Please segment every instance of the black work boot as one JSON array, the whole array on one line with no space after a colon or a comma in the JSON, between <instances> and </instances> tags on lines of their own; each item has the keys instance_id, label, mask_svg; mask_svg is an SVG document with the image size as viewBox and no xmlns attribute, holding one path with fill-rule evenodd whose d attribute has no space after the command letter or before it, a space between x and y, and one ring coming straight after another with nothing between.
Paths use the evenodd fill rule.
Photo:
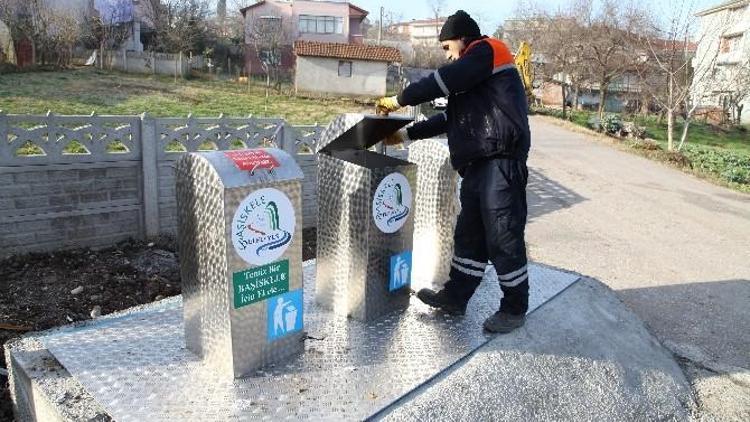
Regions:
<instances>
[{"instance_id":1,"label":"black work boot","mask_svg":"<svg viewBox=\"0 0 750 422\"><path fill-rule=\"evenodd\" d=\"M498 311L491 316L484 322L483 326L486 331L494 333L500 333L502 334L509 333L524 325L526 317L525 314L515 315L500 311Z\"/></svg>"},{"instance_id":2,"label":"black work boot","mask_svg":"<svg viewBox=\"0 0 750 422\"><path fill-rule=\"evenodd\" d=\"M438 291L424 288L417 293L417 297L426 304L432 307L437 308L449 314L456 315L464 315L465 313L468 301L462 301L453 294L445 289Z\"/></svg>"}]
</instances>

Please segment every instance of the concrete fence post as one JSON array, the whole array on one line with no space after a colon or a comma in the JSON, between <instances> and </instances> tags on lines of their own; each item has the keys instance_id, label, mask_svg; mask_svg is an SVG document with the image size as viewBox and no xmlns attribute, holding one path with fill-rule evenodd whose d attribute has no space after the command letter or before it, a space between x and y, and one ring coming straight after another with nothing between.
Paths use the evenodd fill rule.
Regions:
<instances>
[{"instance_id":1,"label":"concrete fence post","mask_svg":"<svg viewBox=\"0 0 750 422\"><path fill-rule=\"evenodd\" d=\"M15 155L14 150L13 152L9 142L7 142L8 138L7 132L8 130L8 119L6 113L2 110L0 110L0 162L7 160L9 162Z\"/></svg>"},{"instance_id":2,"label":"concrete fence post","mask_svg":"<svg viewBox=\"0 0 750 422\"><path fill-rule=\"evenodd\" d=\"M145 236L148 238L157 236L160 232L159 219L159 191L158 168L157 164L158 160L158 139L156 133L156 120L145 112L141 117L141 131L143 196L143 211L145 231Z\"/></svg>"},{"instance_id":3,"label":"concrete fence post","mask_svg":"<svg viewBox=\"0 0 750 422\"><path fill-rule=\"evenodd\" d=\"M292 156L296 161L298 151L297 151L295 135L295 129L290 125L285 120L283 124L280 128L280 132L278 136L280 143L279 147L286 152Z\"/></svg>"},{"instance_id":4,"label":"concrete fence post","mask_svg":"<svg viewBox=\"0 0 750 422\"><path fill-rule=\"evenodd\" d=\"M127 73L128 71L127 50L123 50L123 64L124 72Z\"/></svg>"}]
</instances>

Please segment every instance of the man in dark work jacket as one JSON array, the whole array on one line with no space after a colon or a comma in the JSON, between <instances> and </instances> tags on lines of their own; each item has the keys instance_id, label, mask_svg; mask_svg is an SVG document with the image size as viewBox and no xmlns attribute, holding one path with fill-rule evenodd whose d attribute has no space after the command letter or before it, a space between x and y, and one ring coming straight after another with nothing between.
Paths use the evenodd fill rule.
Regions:
<instances>
[{"instance_id":1,"label":"man in dark work jacket","mask_svg":"<svg viewBox=\"0 0 750 422\"><path fill-rule=\"evenodd\" d=\"M527 214L526 189L528 173L526 163L530 145L526 94L512 55L506 45L501 41L481 35L477 23L461 9L448 18L441 31L439 39L450 63L440 68L430 76L411 84L399 96L382 98L376 103L379 110L389 112L408 105L414 106L442 96L449 97L446 112L402 130L395 139L424 139L447 133L452 165L463 177L460 198L462 207L455 230L455 244L449 279L441 291L422 289L416 296L426 304L454 314L463 314L469 300L480 283L489 261L494 265L504 295L499 310L485 321L484 328L489 332L507 333L523 325L528 307L529 284L524 236Z\"/></svg>"}]
</instances>

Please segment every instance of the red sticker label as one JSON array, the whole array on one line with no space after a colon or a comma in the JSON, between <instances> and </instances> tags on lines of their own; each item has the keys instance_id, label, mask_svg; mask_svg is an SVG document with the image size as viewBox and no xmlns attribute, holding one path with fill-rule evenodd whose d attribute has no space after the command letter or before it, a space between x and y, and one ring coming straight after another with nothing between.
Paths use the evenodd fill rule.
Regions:
<instances>
[{"instance_id":1,"label":"red sticker label","mask_svg":"<svg viewBox=\"0 0 750 422\"><path fill-rule=\"evenodd\" d=\"M254 171L259 169L272 170L281 166L280 165L276 158L264 150L240 150L238 151L233 151L225 152L225 155L234 162L237 167L241 170L248 171Z\"/></svg>"}]
</instances>

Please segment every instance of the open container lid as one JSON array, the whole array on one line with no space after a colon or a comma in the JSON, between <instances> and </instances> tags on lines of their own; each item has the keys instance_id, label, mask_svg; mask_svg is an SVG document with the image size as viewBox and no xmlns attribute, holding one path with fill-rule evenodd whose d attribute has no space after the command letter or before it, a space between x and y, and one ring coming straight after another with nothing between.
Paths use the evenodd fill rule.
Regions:
<instances>
[{"instance_id":1,"label":"open container lid","mask_svg":"<svg viewBox=\"0 0 750 422\"><path fill-rule=\"evenodd\" d=\"M350 113L340 115L334 119L322 133L316 147L315 153L350 150L365 150L370 148L413 121L413 119L405 116L387 116Z\"/></svg>"}]
</instances>

